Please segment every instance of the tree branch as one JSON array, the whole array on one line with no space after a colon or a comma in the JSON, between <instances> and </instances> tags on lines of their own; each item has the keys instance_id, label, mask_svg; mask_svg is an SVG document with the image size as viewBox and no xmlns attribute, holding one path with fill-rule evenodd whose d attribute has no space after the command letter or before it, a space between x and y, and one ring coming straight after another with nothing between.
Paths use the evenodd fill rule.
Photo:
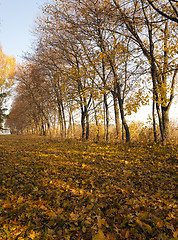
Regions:
<instances>
[{"instance_id":1,"label":"tree branch","mask_svg":"<svg viewBox=\"0 0 178 240\"><path fill-rule=\"evenodd\" d=\"M177 23L178 23L178 18L176 18L165 13L155 6L151 0L147 0L149 4L153 7L153 9L166 18Z\"/></svg>"}]
</instances>

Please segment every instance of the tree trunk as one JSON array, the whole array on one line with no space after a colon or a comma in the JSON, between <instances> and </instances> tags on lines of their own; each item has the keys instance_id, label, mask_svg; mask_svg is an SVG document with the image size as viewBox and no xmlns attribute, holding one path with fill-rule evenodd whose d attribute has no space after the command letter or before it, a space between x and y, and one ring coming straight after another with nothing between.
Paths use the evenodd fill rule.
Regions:
<instances>
[{"instance_id":1,"label":"tree trunk","mask_svg":"<svg viewBox=\"0 0 178 240\"><path fill-rule=\"evenodd\" d=\"M98 120L96 107L94 103L94 99L93 102L94 114L95 120L97 131L97 136L96 137L97 141L99 141L100 135L99 124Z\"/></svg>"},{"instance_id":2,"label":"tree trunk","mask_svg":"<svg viewBox=\"0 0 178 240\"><path fill-rule=\"evenodd\" d=\"M75 123L74 118L72 113L72 125L73 127L72 134L75 139Z\"/></svg>"},{"instance_id":3,"label":"tree trunk","mask_svg":"<svg viewBox=\"0 0 178 240\"><path fill-rule=\"evenodd\" d=\"M120 135L121 137L121 126L119 118L119 115L118 102L117 98L115 94L113 94L114 106L115 119L116 131L117 139Z\"/></svg>"},{"instance_id":4,"label":"tree trunk","mask_svg":"<svg viewBox=\"0 0 178 240\"><path fill-rule=\"evenodd\" d=\"M63 120L61 107L59 103L58 104L58 109L59 119L60 133L62 139L63 137L64 129Z\"/></svg>"},{"instance_id":5,"label":"tree trunk","mask_svg":"<svg viewBox=\"0 0 178 240\"><path fill-rule=\"evenodd\" d=\"M62 114L63 128L63 132L65 139L66 137L66 126L65 113L63 103L61 100L61 106Z\"/></svg>"},{"instance_id":6,"label":"tree trunk","mask_svg":"<svg viewBox=\"0 0 178 240\"><path fill-rule=\"evenodd\" d=\"M121 98L121 92L120 88L119 83L117 83L117 87L118 99L120 111L121 116L122 124L125 130L126 143L130 142L130 133L129 128L126 121L124 113L123 102L123 100Z\"/></svg>"},{"instance_id":7,"label":"tree trunk","mask_svg":"<svg viewBox=\"0 0 178 240\"><path fill-rule=\"evenodd\" d=\"M152 111L153 126L154 140L155 144L157 141L157 137L156 126L155 113L155 100L153 96L153 104L152 108L153 106Z\"/></svg>"},{"instance_id":8,"label":"tree trunk","mask_svg":"<svg viewBox=\"0 0 178 240\"><path fill-rule=\"evenodd\" d=\"M86 139L89 139L89 114L88 109L89 108L85 107L85 111L86 121Z\"/></svg>"},{"instance_id":9,"label":"tree trunk","mask_svg":"<svg viewBox=\"0 0 178 240\"><path fill-rule=\"evenodd\" d=\"M124 127L122 123L122 140L124 143Z\"/></svg>"},{"instance_id":10,"label":"tree trunk","mask_svg":"<svg viewBox=\"0 0 178 240\"><path fill-rule=\"evenodd\" d=\"M41 129L41 135L44 136L46 135L44 124L42 122Z\"/></svg>"},{"instance_id":11,"label":"tree trunk","mask_svg":"<svg viewBox=\"0 0 178 240\"><path fill-rule=\"evenodd\" d=\"M162 141L163 145L166 145L166 143L169 138L169 109L166 107L162 107L162 122L163 130L162 128L163 133L161 134L163 134L163 138Z\"/></svg>"},{"instance_id":12,"label":"tree trunk","mask_svg":"<svg viewBox=\"0 0 178 240\"><path fill-rule=\"evenodd\" d=\"M86 131L85 126L85 110L84 112L83 108L81 108L81 119L82 133L82 139L86 138L85 137L85 129Z\"/></svg>"},{"instance_id":13,"label":"tree trunk","mask_svg":"<svg viewBox=\"0 0 178 240\"><path fill-rule=\"evenodd\" d=\"M156 104L156 108L158 117L159 125L160 132L162 140L163 142L163 131L162 118L160 108L157 102Z\"/></svg>"},{"instance_id":14,"label":"tree trunk","mask_svg":"<svg viewBox=\"0 0 178 240\"><path fill-rule=\"evenodd\" d=\"M107 96L108 95L104 94L104 103L105 113L106 125L106 129L105 138L107 142L109 138L109 110L107 100Z\"/></svg>"},{"instance_id":15,"label":"tree trunk","mask_svg":"<svg viewBox=\"0 0 178 240\"><path fill-rule=\"evenodd\" d=\"M68 132L68 137L72 137L72 107L70 107L69 115L69 119Z\"/></svg>"},{"instance_id":16,"label":"tree trunk","mask_svg":"<svg viewBox=\"0 0 178 240\"><path fill-rule=\"evenodd\" d=\"M126 122L125 117L123 114L123 112L121 109L121 117L124 129L125 129L126 141L126 143L130 142L130 133L129 128Z\"/></svg>"}]
</instances>

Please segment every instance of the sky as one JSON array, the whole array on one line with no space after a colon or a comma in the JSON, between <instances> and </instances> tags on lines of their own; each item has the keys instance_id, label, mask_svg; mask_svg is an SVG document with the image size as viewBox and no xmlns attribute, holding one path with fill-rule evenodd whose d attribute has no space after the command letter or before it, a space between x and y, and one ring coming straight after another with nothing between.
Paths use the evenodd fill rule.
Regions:
<instances>
[{"instance_id":1,"label":"sky","mask_svg":"<svg viewBox=\"0 0 178 240\"><path fill-rule=\"evenodd\" d=\"M40 11L39 7L46 1L43 0L1 0L0 9L0 45L2 46L3 52L7 55L15 57L19 63L22 62L22 57L24 53L30 50L34 37L32 33L33 25L34 27L34 22Z\"/></svg>"}]
</instances>

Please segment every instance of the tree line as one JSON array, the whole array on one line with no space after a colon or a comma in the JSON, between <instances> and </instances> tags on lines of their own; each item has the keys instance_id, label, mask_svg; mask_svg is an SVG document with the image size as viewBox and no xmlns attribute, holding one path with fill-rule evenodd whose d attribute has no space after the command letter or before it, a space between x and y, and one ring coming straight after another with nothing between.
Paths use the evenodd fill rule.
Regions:
<instances>
[{"instance_id":1,"label":"tree line","mask_svg":"<svg viewBox=\"0 0 178 240\"><path fill-rule=\"evenodd\" d=\"M177 58L177 46L178 42L177 33L178 5L177 1L127 0L116 1L108 0L56 0L41 7L41 15L36 19L34 32L36 39L33 46L33 52L25 56L24 63L18 66L16 77L18 84L16 89L17 93L11 109L10 116L5 124L14 132L26 132L46 134L51 134L54 129L64 138L74 135L76 116L80 116L81 133L83 139L89 139L91 122L96 125L97 140L100 136L101 125L104 126L105 140L109 140L109 128L111 120L111 115L114 115L116 136L120 137L122 131L122 137L126 142L130 142L130 131L127 119L132 112L136 112L143 105L152 102L152 120L154 141L158 142L158 132L164 145L169 138L169 112L174 98L178 71Z\"/></svg>"}]
</instances>

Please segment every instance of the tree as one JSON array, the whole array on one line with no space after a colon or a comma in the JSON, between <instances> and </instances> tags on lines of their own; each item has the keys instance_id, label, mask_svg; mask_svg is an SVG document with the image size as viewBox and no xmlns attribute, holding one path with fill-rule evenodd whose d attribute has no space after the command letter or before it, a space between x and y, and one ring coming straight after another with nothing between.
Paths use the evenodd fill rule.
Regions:
<instances>
[{"instance_id":1,"label":"tree","mask_svg":"<svg viewBox=\"0 0 178 240\"><path fill-rule=\"evenodd\" d=\"M1 45L0 48L0 128L2 128L2 124L5 117L6 117L5 110L7 109L3 108L3 104L7 95L10 94L10 89L11 87L14 83L15 70L16 66L15 59L11 57L4 54Z\"/></svg>"},{"instance_id":2,"label":"tree","mask_svg":"<svg viewBox=\"0 0 178 240\"><path fill-rule=\"evenodd\" d=\"M50 94L49 95L49 90L43 78L43 73L39 67L33 63L29 62L19 67L18 68L16 78L19 84L18 85L17 91L19 95L25 95L27 100L28 98L30 102L31 102L34 107L35 105L36 113L37 117L41 120L40 121L42 128L43 135L47 134L46 133L46 127L50 132L50 110L49 112L50 106L52 109Z\"/></svg>"},{"instance_id":3,"label":"tree","mask_svg":"<svg viewBox=\"0 0 178 240\"><path fill-rule=\"evenodd\" d=\"M118 10L120 15L120 19L126 27L130 34L134 44L136 44L142 51L148 62L150 66L150 71L152 79L153 89L153 98L156 104L156 107L159 120L159 125L163 144L165 144L169 137L169 112L174 96L174 91L176 83L176 79L178 68L176 64L177 56L176 50L177 42L177 36L175 32L174 24L159 17L161 16L152 12L152 10L144 0L132 1L127 5L128 9L122 7L123 2L118 2L115 0L113 0L115 5Z\"/></svg>"},{"instance_id":4,"label":"tree","mask_svg":"<svg viewBox=\"0 0 178 240\"><path fill-rule=\"evenodd\" d=\"M6 91L7 92L13 84L14 83L13 79L14 80L15 71L16 67L16 63L15 58L8 56L3 53L2 47L0 47L0 89L1 93Z\"/></svg>"},{"instance_id":5,"label":"tree","mask_svg":"<svg viewBox=\"0 0 178 240\"><path fill-rule=\"evenodd\" d=\"M99 113L96 108L103 103L105 137L108 141L109 133L110 114L109 104L110 98L114 102L115 118L117 133L119 133L119 110L126 137L126 142L130 142L130 137L129 128L125 117L126 113L130 114L132 111L136 111L142 101L142 91L138 87L138 76L137 72L141 64L132 62L136 55L131 46L131 41L123 34L116 33L115 29L125 31L115 15L117 11L107 0L101 4L101 1L74 1L68 0L66 6L66 1L56 1L51 4L44 6L42 15L37 21L36 33L37 39L37 44L32 55L26 59L38 67L37 75L40 77L33 78L27 73L22 75L29 80L31 90L35 85L41 86L41 78L49 96L47 100L51 99L58 109L61 132L66 131L66 109L69 109L69 127L71 127L71 111L74 109L80 110L81 114L82 138L89 139L89 118L93 114L98 129L98 118ZM36 96L39 95L38 99L42 99L41 92L38 88L34 88L32 92L38 89L38 93L32 93ZM130 92L134 93L131 96Z\"/></svg>"},{"instance_id":6,"label":"tree","mask_svg":"<svg viewBox=\"0 0 178 240\"><path fill-rule=\"evenodd\" d=\"M83 50L89 65L92 68L96 75L95 84L103 94L104 110L104 114L106 122L106 140L108 139L109 127L109 112L108 97L111 92L109 85L111 86L113 81L117 82L117 97L119 104L121 115L122 122L124 126L126 133L126 141L129 142L130 138L129 129L127 124L125 118L123 103L121 96L121 87L120 89L121 81L118 76L117 69L113 57L113 53L116 49L114 44L112 45L113 41L113 37L112 32L107 30L112 26L115 26L117 20L114 18L113 9L107 1L101 3L100 1L81 1L75 1L75 13L77 12L81 13L79 15L71 16L70 11L65 13L65 19L73 26L69 28L72 29L71 34L73 34L81 46ZM69 4L73 5L73 1L71 4L69 0Z\"/></svg>"},{"instance_id":7,"label":"tree","mask_svg":"<svg viewBox=\"0 0 178 240\"><path fill-rule=\"evenodd\" d=\"M0 95L0 130L4 129L3 128L3 124L4 120L5 119L7 115L6 116L5 111L8 109L4 108L3 107L3 103L4 99L6 96L6 94L2 93Z\"/></svg>"},{"instance_id":8,"label":"tree","mask_svg":"<svg viewBox=\"0 0 178 240\"><path fill-rule=\"evenodd\" d=\"M42 10L42 16L38 18L35 33L37 37L36 45L32 54L26 57L27 63L18 72L17 78L23 86L22 90L30 98L38 120L44 130L55 125L54 121L59 121L61 137L67 135L67 127L71 131L73 112L80 113L82 134L82 138L88 139L91 119L95 119L97 129L99 129L99 115L98 106L104 106L102 113L104 117L105 137L108 141L111 108L114 113L117 133L119 133L119 117L121 119L126 142L130 142L130 132L126 119L132 112L136 112L140 105L147 103L148 97L145 85L152 83L153 101L156 106L163 143L168 135L169 110L174 96L174 91L177 72L176 61L176 47L177 41L175 27L175 23L167 21L160 15L144 0L121 1L112 5L110 0L103 1L71 0L57 0L44 6ZM27 115L34 120L33 114Z\"/></svg>"},{"instance_id":9,"label":"tree","mask_svg":"<svg viewBox=\"0 0 178 240\"><path fill-rule=\"evenodd\" d=\"M89 107L91 103L92 95L90 91L90 86L88 86L90 79L90 70L87 65L81 47L77 38L72 29L72 25L70 25L70 17L66 20L67 17L65 15L61 10L59 5L63 3L58 3L49 5L43 9L43 15L42 19L38 19L37 31L40 41L40 46L46 47L45 48L48 53L46 60L46 68L51 69L50 71L52 74L50 77L51 83L56 94L62 93L60 101L65 99L67 105L74 102L80 107L81 113L82 139L83 138L89 139ZM63 94L60 90L54 83L54 77L51 78L54 74L58 76L61 75L58 83L61 84L63 81L63 85L67 91L65 91L63 87ZM72 96L74 99L74 101L70 101ZM69 117L71 120L71 112ZM36 57L34 55L34 60Z\"/></svg>"},{"instance_id":10,"label":"tree","mask_svg":"<svg viewBox=\"0 0 178 240\"><path fill-rule=\"evenodd\" d=\"M82 46L83 49L91 66L95 70L98 81L96 82L96 86L100 86L100 91L103 92L104 98L104 103L106 111L106 125L109 125L109 115L107 99L110 95L108 94L112 93L114 102L116 121L116 125L118 125L117 118L118 112L116 99L118 100L121 119L126 133L126 142L130 142L130 137L129 128L125 116L127 112L137 111L138 108L141 102L143 103L145 99L143 98L142 91L139 90L135 83L137 82L137 86L139 85L138 81L139 77L138 72L143 65L141 64L134 63L134 59L138 56L132 53L136 51L131 46L131 41L125 35L125 28L121 26L120 21L118 21L116 9L107 1L75 1L79 3L79 10L75 12L81 12L80 16L77 19L77 23L73 22L73 28L76 34L76 37ZM129 95L132 90L132 97Z\"/></svg>"}]
</instances>

